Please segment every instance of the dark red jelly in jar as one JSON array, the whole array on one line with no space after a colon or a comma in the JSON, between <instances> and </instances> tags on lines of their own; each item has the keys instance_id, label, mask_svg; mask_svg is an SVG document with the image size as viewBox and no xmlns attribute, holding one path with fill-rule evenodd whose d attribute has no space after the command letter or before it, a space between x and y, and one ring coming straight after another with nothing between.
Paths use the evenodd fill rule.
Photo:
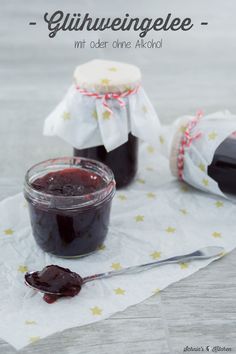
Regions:
<instances>
[{"instance_id":1,"label":"dark red jelly in jar","mask_svg":"<svg viewBox=\"0 0 236 354\"><path fill-rule=\"evenodd\" d=\"M137 170L138 150L138 139L131 134L129 134L128 141L115 149L109 152L107 152L104 146L100 146L79 150L74 148L74 155L83 157L90 158L100 161L104 163L111 168L114 174L117 188L126 187L134 178Z\"/></svg>"},{"instance_id":2,"label":"dark red jelly in jar","mask_svg":"<svg viewBox=\"0 0 236 354\"><path fill-rule=\"evenodd\" d=\"M26 273L25 278L26 284L44 293L45 293L43 298L46 302L51 303L55 302L58 298L63 297L72 297L77 295L80 291L83 284L83 279L77 273L73 272L66 268L61 267L56 265L50 265L45 267L42 271L38 271L31 273Z\"/></svg>"},{"instance_id":3,"label":"dark red jelly in jar","mask_svg":"<svg viewBox=\"0 0 236 354\"><path fill-rule=\"evenodd\" d=\"M221 143L217 148L214 155L211 165L208 166L208 175L212 178L217 182L220 189L223 193L231 195L236 195L236 132L234 132Z\"/></svg>"},{"instance_id":4,"label":"dark red jelly in jar","mask_svg":"<svg viewBox=\"0 0 236 354\"><path fill-rule=\"evenodd\" d=\"M111 205L111 202L115 192L115 185L113 173L108 167L99 162L87 159L79 158L59 158L40 163L32 167L26 174L24 193L28 202L32 229L34 237L38 245L46 252L63 257L73 257L85 255L94 251L104 242L108 229Z\"/></svg>"}]
</instances>

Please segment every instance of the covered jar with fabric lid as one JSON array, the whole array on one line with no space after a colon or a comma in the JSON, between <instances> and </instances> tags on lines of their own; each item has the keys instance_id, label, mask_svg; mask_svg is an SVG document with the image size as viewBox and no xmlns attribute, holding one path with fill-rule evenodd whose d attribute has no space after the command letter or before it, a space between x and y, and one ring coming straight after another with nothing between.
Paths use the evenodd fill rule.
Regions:
<instances>
[{"instance_id":1,"label":"covered jar with fabric lid","mask_svg":"<svg viewBox=\"0 0 236 354\"><path fill-rule=\"evenodd\" d=\"M173 175L195 187L206 192L214 193L220 196L235 200L236 194L236 116L227 111L212 113L204 116L200 111L195 117L187 116L180 118L174 125L175 131L172 142L170 157L170 166Z\"/></svg>"},{"instance_id":2,"label":"covered jar with fabric lid","mask_svg":"<svg viewBox=\"0 0 236 354\"><path fill-rule=\"evenodd\" d=\"M151 143L157 143L160 123L156 113L150 101L141 85L141 73L139 68L133 65L119 62L103 60L93 60L77 67L74 73L74 82L61 102L45 121L44 130L44 135L57 135L69 143L74 149L74 155L96 159L108 165L113 171L118 188L126 186L134 179L138 165L138 138Z\"/></svg>"}]
</instances>

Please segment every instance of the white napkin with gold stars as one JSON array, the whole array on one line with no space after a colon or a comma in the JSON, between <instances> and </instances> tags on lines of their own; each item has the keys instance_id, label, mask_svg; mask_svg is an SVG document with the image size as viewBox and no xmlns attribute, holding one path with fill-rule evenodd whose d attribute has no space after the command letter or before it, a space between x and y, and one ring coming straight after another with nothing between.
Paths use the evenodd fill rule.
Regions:
<instances>
[{"instance_id":1,"label":"white napkin with gold stars","mask_svg":"<svg viewBox=\"0 0 236 354\"><path fill-rule=\"evenodd\" d=\"M190 252L209 245L224 246L227 253L236 246L235 223L235 205L225 199L198 191L173 179L169 171L167 159L159 155L156 147L143 144L140 149L140 167L136 180L129 188L118 192L114 198L109 233L104 245L97 253L81 259L60 259L45 253L38 248L32 236L27 207L22 194L3 200L0 204L0 263L0 337L18 349L49 335L73 327L80 326L104 319L112 315L144 300L171 284L190 275L211 262L209 260L167 265L132 275L125 275L104 280L99 280L86 284L78 296L68 299L61 299L50 305L43 301L40 294L24 286L24 273L28 270L41 270L45 265L56 264L67 267L83 276L138 264Z\"/></svg>"},{"instance_id":2,"label":"white napkin with gold stars","mask_svg":"<svg viewBox=\"0 0 236 354\"><path fill-rule=\"evenodd\" d=\"M103 104L103 100L85 96L80 94L75 85L72 85L63 99L45 120L43 133L47 136L58 136L75 148L82 149L102 145L104 145L108 152L127 142L129 133L147 142L152 143L156 141L156 134L160 129L160 121L144 89L140 87L137 93L126 97L122 99L126 106L121 107L117 100L109 99L109 106L112 111L108 111Z\"/></svg>"}]
</instances>

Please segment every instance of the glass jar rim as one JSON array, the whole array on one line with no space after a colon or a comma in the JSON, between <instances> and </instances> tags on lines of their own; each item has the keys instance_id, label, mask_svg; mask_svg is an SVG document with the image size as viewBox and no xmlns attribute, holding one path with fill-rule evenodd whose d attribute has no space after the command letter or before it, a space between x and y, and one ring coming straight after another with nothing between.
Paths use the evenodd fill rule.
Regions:
<instances>
[{"instance_id":1,"label":"glass jar rim","mask_svg":"<svg viewBox=\"0 0 236 354\"><path fill-rule=\"evenodd\" d=\"M34 165L27 170L24 183L24 192L25 198L33 203L40 203L41 207L45 207L55 209L63 209L61 210L84 208L92 206L96 206L108 199L112 198L115 195L116 185L112 170L107 166L101 162L92 159L81 157L60 157L42 161ZM66 168L79 168L94 172L100 176L106 182L106 186L91 193L87 193L83 195L75 196L56 195L35 189L32 185L32 181L41 176L53 171L59 171Z\"/></svg>"}]
</instances>

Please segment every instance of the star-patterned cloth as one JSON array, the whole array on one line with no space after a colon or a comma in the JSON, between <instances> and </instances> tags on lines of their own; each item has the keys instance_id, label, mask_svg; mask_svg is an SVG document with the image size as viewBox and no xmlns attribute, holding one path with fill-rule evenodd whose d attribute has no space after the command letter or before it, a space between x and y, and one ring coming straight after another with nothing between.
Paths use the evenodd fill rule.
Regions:
<instances>
[{"instance_id":1,"label":"star-patterned cloth","mask_svg":"<svg viewBox=\"0 0 236 354\"><path fill-rule=\"evenodd\" d=\"M78 296L68 299L61 299L51 305L44 302L41 295L26 287L24 283L24 275L26 271L39 270L49 264L57 264L71 269L84 276L112 270L117 271L129 266L160 260L171 256L185 254L209 245L224 246L226 253L236 247L235 226L235 205L225 199L197 191L191 187L176 181L170 174L167 160L159 154L158 145L154 146L142 144L140 149L139 170L134 182L129 188L118 191L114 197L109 232L105 243L92 255L79 259L62 259L46 254L36 245L32 236L27 208L22 193L0 202L0 257L1 261L0 274L1 285L0 300L0 317L5 320L0 322L0 337L7 341L17 349L38 341L42 338L59 331L73 327L80 326L104 319L159 292L170 284L188 276L211 262L210 260L171 264L135 274L122 276L86 283Z\"/></svg>"}]
</instances>

